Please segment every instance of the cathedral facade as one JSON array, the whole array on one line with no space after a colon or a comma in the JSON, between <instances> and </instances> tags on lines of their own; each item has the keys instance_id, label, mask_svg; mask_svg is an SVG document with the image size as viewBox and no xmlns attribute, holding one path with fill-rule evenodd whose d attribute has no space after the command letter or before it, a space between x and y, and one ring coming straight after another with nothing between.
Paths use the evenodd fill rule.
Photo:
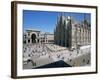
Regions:
<instances>
[{"instance_id":1,"label":"cathedral facade","mask_svg":"<svg viewBox=\"0 0 100 80\"><path fill-rule=\"evenodd\" d=\"M90 45L91 43L91 26L88 20L85 19L81 22L79 22L69 16L67 16L67 17L62 15L58 17L55 29L54 30L54 43L58 45L66 47L70 49L77 48L80 46L86 45Z\"/></svg>"}]
</instances>

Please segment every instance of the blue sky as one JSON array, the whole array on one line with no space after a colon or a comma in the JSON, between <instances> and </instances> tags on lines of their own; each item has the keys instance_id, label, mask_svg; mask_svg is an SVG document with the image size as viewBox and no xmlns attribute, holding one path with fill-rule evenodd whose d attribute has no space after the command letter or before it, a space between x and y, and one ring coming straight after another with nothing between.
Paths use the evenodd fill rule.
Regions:
<instances>
[{"instance_id":1,"label":"blue sky","mask_svg":"<svg viewBox=\"0 0 100 80\"><path fill-rule=\"evenodd\" d=\"M25 30L30 28L33 29L40 30L42 32L46 32L53 33L54 31L55 26L57 21L57 16L62 14L60 13L62 12L52 12L48 11L50 12L46 11L39 11L27 10L23 10L23 29ZM72 16L75 20L80 21L84 20L84 13L78 13L64 12L63 15L68 16ZM89 14L85 13L86 17L90 22L91 19L91 15L88 13Z\"/></svg>"}]
</instances>

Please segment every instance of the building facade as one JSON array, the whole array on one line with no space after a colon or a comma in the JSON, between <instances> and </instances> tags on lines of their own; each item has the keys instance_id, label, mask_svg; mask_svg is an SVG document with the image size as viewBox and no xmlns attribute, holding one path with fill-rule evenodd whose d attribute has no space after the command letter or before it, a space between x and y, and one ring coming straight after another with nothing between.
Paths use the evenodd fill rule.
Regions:
<instances>
[{"instance_id":1,"label":"building facade","mask_svg":"<svg viewBox=\"0 0 100 80\"><path fill-rule=\"evenodd\" d=\"M54 43L54 34L46 33L41 33L41 31L32 29L29 29L25 31L23 35L23 43L27 44L30 43L30 44L33 43Z\"/></svg>"},{"instance_id":2,"label":"building facade","mask_svg":"<svg viewBox=\"0 0 100 80\"><path fill-rule=\"evenodd\" d=\"M71 49L76 48L79 46L88 45L91 43L91 27L89 21L88 22L85 18L83 21L84 22L78 22L74 19L68 16L66 17L67 16L62 16L62 15L58 17L56 25L54 32L54 43L61 46L67 47Z\"/></svg>"}]
</instances>

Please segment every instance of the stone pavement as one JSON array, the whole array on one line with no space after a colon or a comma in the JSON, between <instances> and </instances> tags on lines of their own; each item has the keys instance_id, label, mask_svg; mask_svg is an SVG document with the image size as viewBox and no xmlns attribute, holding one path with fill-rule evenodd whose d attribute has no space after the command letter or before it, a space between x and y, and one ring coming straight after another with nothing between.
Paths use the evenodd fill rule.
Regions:
<instances>
[{"instance_id":1,"label":"stone pavement","mask_svg":"<svg viewBox=\"0 0 100 80\"><path fill-rule=\"evenodd\" d=\"M23 68L26 69L30 69L34 68L48 64L58 61L62 60L66 63L74 67L75 66L86 66L91 64L91 59L90 55L91 57L91 53L90 51L91 47L90 45L86 46L83 46L79 48L81 49L71 51L66 48L67 47L63 47L53 44L47 44L35 43L37 44L32 44L24 45L23 48Z\"/></svg>"}]
</instances>

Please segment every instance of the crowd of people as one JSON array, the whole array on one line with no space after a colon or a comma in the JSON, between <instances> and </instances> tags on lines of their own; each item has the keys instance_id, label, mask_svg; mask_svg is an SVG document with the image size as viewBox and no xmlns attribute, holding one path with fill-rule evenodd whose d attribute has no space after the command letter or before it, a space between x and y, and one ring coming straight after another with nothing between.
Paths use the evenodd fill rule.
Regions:
<instances>
[{"instance_id":1,"label":"crowd of people","mask_svg":"<svg viewBox=\"0 0 100 80\"><path fill-rule=\"evenodd\" d=\"M71 65L72 66L77 66L76 62L79 58L80 59L79 57L81 57L85 55L88 55L88 57L86 57L86 60L85 57L81 58L82 59L83 63L85 61L83 60L87 61L88 65L90 62L90 48L87 48L87 51L86 49L78 50L71 51L66 48L67 47L63 47L53 44L46 44L40 43L36 43L34 44L24 44L23 49L23 63L24 67L26 64L27 66L29 62L30 63L32 64L32 68L33 68L43 65L51 63L57 61L62 60ZM78 66L83 65L80 61L78 65L80 65ZM85 63L84 65L86 65Z\"/></svg>"},{"instance_id":2,"label":"crowd of people","mask_svg":"<svg viewBox=\"0 0 100 80\"><path fill-rule=\"evenodd\" d=\"M58 45L50 44L46 44L47 47L54 52L65 50L68 48L64 47Z\"/></svg>"}]
</instances>

